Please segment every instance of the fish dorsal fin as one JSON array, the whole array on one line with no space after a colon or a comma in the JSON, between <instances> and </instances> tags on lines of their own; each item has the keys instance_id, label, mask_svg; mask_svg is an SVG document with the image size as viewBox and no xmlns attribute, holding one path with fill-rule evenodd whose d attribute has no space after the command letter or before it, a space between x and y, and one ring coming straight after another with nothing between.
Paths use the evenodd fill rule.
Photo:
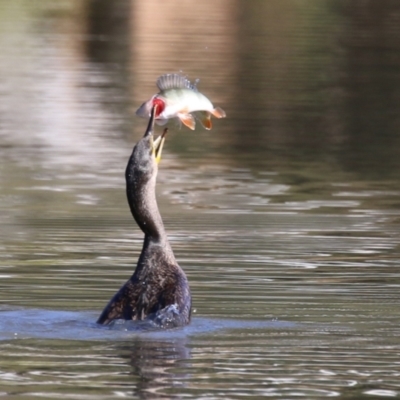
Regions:
<instances>
[{"instance_id":1,"label":"fish dorsal fin","mask_svg":"<svg viewBox=\"0 0 400 400\"><path fill-rule=\"evenodd\" d=\"M185 76L178 74L164 74L158 78L156 83L159 90L178 89L187 88L185 89L197 90L195 85L192 84Z\"/></svg>"}]
</instances>

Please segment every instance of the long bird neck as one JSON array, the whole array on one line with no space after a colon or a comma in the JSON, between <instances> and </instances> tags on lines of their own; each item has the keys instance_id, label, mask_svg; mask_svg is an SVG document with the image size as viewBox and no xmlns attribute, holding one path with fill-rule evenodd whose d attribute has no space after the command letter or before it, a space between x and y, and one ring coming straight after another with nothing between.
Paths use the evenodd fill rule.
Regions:
<instances>
[{"instance_id":1,"label":"long bird neck","mask_svg":"<svg viewBox=\"0 0 400 400\"><path fill-rule=\"evenodd\" d=\"M133 217L141 229L145 234L145 242L154 242L165 246L168 242L162 219L157 204L155 191L156 175L155 173L145 184L141 183L139 178L133 172L134 165L131 158L128 164L126 172L126 186L128 201Z\"/></svg>"}]
</instances>

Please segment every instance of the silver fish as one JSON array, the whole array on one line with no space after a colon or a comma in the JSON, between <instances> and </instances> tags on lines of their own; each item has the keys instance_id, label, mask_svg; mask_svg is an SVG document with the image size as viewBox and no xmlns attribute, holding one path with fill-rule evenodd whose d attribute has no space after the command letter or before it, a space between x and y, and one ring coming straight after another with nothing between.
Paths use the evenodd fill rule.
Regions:
<instances>
[{"instance_id":1,"label":"silver fish","mask_svg":"<svg viewBox=\"0 0 400 400\"><path fill-rule=\"evenodd\" d=\"M185 125L194 131L196 123L192 113L197 112L197 116L205 129L209 130L212 128L211 115L217 118L223 118L227 115L220 107L214 107L208 98L198 91L196 85L191 83L187 78L179 74L166 74L159 77L156 83L160 92L152 96L149 100L142 104L136 112L136 115L148 118L153 107L157 104L156 117L156 123L159 125L164 125L172 118L177 118Z\"/></svg>"}]
</instances>

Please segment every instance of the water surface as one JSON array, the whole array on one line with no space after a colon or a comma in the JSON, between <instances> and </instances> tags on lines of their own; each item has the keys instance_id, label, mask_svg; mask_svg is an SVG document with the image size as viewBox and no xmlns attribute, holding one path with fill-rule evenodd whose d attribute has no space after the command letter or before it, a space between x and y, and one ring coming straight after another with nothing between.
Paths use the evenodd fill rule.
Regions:
<instances>
[{"instance_id":1,"label":"water surface","mask_svg":"<svg viewBox=\"0 0 400 400\"><path fill-rule=\"evenodd\" d=\"M173 3L153 1L14 1L0 5L1 76L0 89L0 395L19 397L107 399L122 397L158 399L319 398L363 399L400 397L400 228L400 123L398 115L400 94L400 6L391 1L374 2L229 0ZM192 79L200 78L199 89L227 112L228 118L214 121L213 131L190 131L171 124L158 178L158 202L175 255L189 278L195 307L191 326L168 332L136 332L119 325L114 329L100 328L94 322L108 300L132 273L144 239L129 213L125 195L124 169L133 146L143 133L147 122L134 116L134 109L155 92L155 80L161 73L183 71Z\"/></svg>"}]
</instances>

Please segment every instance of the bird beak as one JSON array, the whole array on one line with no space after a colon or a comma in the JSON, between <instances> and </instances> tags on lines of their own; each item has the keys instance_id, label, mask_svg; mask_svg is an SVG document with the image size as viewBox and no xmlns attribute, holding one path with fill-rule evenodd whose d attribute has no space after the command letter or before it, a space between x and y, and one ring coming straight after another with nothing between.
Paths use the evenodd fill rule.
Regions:
<instances>
[{"instance_id":1,"label":"bird beak","mask_svg":"<svg viewBox=\"0 0 400 400\"><path fill-rule=\"evenodd\" d=\"M159 163L161 159L162 150L164 145L165 139L166 133L167 135L168 130L169 129L165 128L162 134L157 139L153 141L153 149L157 164L159 164Z\"/></svg>"},{"instance_id":2,"label":"bird beak","mask_svg":"<svg viewBox=\"0 0 400 400\"><path fill-rule=\"evenodd\" d=\"M152 138L151 137L152 145L152 151L155 157L157 164L160 162L161 158L162 150L164 145L165 139L168 130L169 129L165 128L161 136L159 136L156 140L152 140ZM154 105L153 109L152 107L150 118L149 121L144 137L152 136L153 135L155 119L157 109L158 105Z\"/></svg>"},{"instance_id":3,"label":"bird beak","mask_svg":"<svg viewBox=\"0 0 400 400\"><path fill-rule=\"evenodd\" d=\"M146 137L152 135L153 133L155 121L156 112L158 105L156 105L152 108L151 112L150 117L146 131L144 135L144 137Z\"/></svg>"}]
</instances>

